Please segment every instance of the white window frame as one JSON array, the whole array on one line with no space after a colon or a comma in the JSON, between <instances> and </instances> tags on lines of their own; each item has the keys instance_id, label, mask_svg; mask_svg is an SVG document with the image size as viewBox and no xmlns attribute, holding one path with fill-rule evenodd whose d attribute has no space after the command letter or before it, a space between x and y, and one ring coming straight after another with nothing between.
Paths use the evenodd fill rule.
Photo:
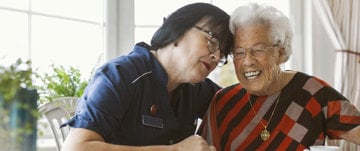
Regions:
<instances>
[{"instance_id":1,"label":"white window frame","mask_svg":"<svg viewBox=\"0 0 360 151\"><path fill-rule=\"evenodd\" d=\"M32 10L31 1L33 0L27 0L29 4L27 5L30 5L26 8L22 9L13 8L4 6L0 6L0 9L6 11L12 12L21 13L27 16L28 20L27 22L28 22L27 26L28 34L27 41L28 45L26 49L26 55L21 56L21 58L25 60L26 59L32 60L32 37L31 37L33 33L32 20L34 16L46 17L54 19L57 19L69 21L73 21L79 23L84 23L90 25L94 25L105 29L106 25L105 23L105 19L98 21L92 21L83 19L79 19L70 17L66 17L59 15L54 15L46 13L37 12ZM103 51L102 53L106 52L104 44L101 46ZM97 61L102 61L105 59L99 58L99 60ZM12 58L8 61L13 61ZM104 4L106 1L108 0L104 0ZM94 63L97 63L95 59ZM102 63L103 62L98 62L100 63ZM105 3L104 6L105 8ZM105 40L105 35L104 38Z\"/></svg>"},{"instance_id":2,"label":"white window frame","mask_svg":"<svg viewBox=\"0 0 360 151\"><path fill-rule=\"evenodd\" d=\"M135 27L134 22L134 0L107 0L106 7L106 17L105 19L107 23L106 27L105 48L105 60L107 61L118 56L126 54L132 49L134 42L134 31Z\"/></svg>"}]
</instances>

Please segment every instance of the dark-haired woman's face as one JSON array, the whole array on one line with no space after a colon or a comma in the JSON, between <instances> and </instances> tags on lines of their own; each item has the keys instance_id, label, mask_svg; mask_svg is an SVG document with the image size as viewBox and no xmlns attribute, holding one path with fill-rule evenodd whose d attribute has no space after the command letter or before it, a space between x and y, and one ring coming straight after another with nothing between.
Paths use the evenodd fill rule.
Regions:
<instances>
[{"instance_id":1,"label":"dark-haired woman's face","mask_svg":"<svg viewBox=\"0 0 360 151\"><path fill-rule=\"evenodd\" d=\"M177 45L175 48L174 53L177 57L177 69L182 70L182 74L184 78L184 82L190 82L195 83L205 79L209 74L209 73L215 69L219 60L220 56L220 51L214 51L212 47L217 44L212 44L213 40L209 33L209 29L206 25L204 21L200 22L186 32L182 38L177 41Z\"/></svg>"}]
</instances>

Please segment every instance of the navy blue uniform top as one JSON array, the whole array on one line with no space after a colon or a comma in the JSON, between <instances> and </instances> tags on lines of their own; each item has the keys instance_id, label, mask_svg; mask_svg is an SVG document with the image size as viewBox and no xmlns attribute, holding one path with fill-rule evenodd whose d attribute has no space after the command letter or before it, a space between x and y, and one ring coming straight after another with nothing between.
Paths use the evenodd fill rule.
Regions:
<instances>
[{"instance_id":1,"label":"navy blue uniform top","mask_svg":"<svg viewBox=\"0 0 360 151\"><path fill-rule=\"evenodd\" d=\"M91 129L101 135L107 143L138 146L147 145L165 145L179 142L189 136L194 134L196 126L196 119L203 116L207 109L212 97L220 87L208 79L196 84L180 84L172 93L171 97L166 88L168 78L166 72L154 56L150 53L148 44L143 43L138 43L128 55L119 57L112 60L100 67L95 74L78 103L75 116L73 117L63 125L70 125L71 127ZM153 106L153 112L151 112L151 106Z\"/></svg>"}]
</instances>

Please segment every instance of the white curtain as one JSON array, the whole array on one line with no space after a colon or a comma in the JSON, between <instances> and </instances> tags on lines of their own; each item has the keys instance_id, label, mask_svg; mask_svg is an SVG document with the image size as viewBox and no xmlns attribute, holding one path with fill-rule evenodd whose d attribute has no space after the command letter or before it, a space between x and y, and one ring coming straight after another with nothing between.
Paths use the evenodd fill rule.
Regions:
<instances>
[{"instance_id":1,"label":"white curtain","mask_svg":"<svg viewBox=\"0 0 360 151\"><path fill-rule=\"evenodd\" d=\"M347 97L359 110L360 108L360 34L359 36L360 28L360 0L312 0L316 11L319 15L326 31L336 49L333 53L336 53L336 58L337 66L335 66L335 87L338 87L343 95ZM331 140L327 142L330 145L335 145L342 146L343 151L360 151L360 146L341 140L337 141Z\"/></svg>"}]
</instances>

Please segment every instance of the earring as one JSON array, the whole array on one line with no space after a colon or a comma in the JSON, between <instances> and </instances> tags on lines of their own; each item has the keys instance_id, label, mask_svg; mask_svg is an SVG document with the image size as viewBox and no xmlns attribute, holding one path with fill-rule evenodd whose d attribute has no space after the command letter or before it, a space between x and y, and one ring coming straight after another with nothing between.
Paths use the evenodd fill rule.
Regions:
<instances>
[{"instance_id":1,"label":"earring","mask_svg":"<svg viewBox=\"0 0 360 151\"><path fill-rule=\"evenodd\" d=\"M178 46L177 42L175 42L174 45L176 48Z\"/></svg>"}]
</instances>

